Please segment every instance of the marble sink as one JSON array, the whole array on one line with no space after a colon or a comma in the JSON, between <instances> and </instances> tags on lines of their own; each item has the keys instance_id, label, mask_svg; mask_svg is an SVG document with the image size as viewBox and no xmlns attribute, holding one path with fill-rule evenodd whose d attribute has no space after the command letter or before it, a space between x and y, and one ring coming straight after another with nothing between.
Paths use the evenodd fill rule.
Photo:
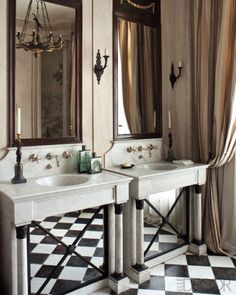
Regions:
<instances>
[{"instance_id":1,"label":"marble sink","mask_svg":"<svg viewBox=\"0 0 236 295\"><path fill-rule=\"evenodd\" d=\"M40 185L47 186L56 186L54 187L61 186L72 186L81 184L86 183L89 179L88 177L74 174L59 174L61 175L56 175L43 177L36 180L36 183Z\"/></svg>"},{"instance_id":2,"label":"marble sink","mask_svg":"<svg viewBox=\"0 0 236 295\"><path fill-rule=\"evenodd\" d=\"M150 163L148 164L138 165L137 168L142 169L147 169L156 171L157 170L161 171L170 170L176 169L177 167L176 165L169 163Z\"/></svg>"}]
</instances>

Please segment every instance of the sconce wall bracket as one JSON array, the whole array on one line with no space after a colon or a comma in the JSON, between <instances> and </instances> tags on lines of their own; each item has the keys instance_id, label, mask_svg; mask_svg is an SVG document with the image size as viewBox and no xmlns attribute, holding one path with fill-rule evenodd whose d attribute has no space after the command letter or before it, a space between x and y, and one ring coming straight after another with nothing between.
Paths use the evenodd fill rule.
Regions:
<instances>
[{"instance_id":1,"label":"sconce wall bracket","mask_svg":"<svg viewBox=\"0 0 236 295\"><path fill-rule=\"evenodd\" d=\"M100 50L98 49L96 57L96 63L94 67L94 71L96 75L98 84L100 84L101 76L103 75L104 71L104 70L107 66L107 64L109 56L107 55L105 55L103 56L105 61L104 66L102 66L101 61L101 57Z\"/></svg>"},{"instance_id":2,"label":"sconce wall bracket","mask_svg":"<svg viewBox=\"0 0 236 295\"><path fill-rule=\"evenodd\" d=\"M172 61L171 66L170 78L169 76L170 80L170 82L172 87L172 91L174 89L174 85L179 77L181 76L182 68L184 67L180 66L178 67L179 71L179 73L176 77L174 70L174 65Z\"/></svg>"}]
</instances>

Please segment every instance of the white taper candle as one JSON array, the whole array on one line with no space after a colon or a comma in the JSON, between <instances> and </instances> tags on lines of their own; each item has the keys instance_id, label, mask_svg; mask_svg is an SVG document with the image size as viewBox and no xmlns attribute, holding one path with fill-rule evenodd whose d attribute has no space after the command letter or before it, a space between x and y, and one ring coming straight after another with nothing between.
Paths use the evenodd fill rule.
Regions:
<instances>
[{"instance_id":1,"label":"white taper candle","mask_svg":"<svg viewBox=\"0 0 236 295\"><path fill-rule=\"evenodd\" d=\"M21 134L21 109L22 108L18 107L17 112L17 134Z\"/></svg>"},{"instance_id":2,"label":"white taper candle","mask_svg":"<svg viewBox=\"0 0 236 295\"><path fill-rule=\"evenodd\" d=\"M172 112L168 111L168 128L171 129L171 113Z\"/></svg>"}]
</instances>

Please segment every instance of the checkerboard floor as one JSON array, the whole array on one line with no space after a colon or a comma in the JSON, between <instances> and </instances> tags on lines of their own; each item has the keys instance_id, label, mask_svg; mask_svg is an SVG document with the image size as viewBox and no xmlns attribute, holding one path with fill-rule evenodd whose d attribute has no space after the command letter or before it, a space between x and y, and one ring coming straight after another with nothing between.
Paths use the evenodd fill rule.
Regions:
<instances>
[{"instance_id":1,"label":"checkerboard floor","mask_svg":"<svg viewBox=\"0 0 236 295\"><path fill-rule=\"evenodd\" d=\"M124 295L150 295L209 294L236 295L236 261L228 257L222 256L207 255L199 257L191 254L186 255L181 255L151 269L151 280L140 285L131 282L131 289L121 294ZM38 228L30 227L30 234L31 286L31 293L35 294L46 279L54 266L59 262L65 252L65 248L61 246ZM73 291L68 293L69 290L76 289L78 285L93 278L102 275L90 267L78 257L73 254L68 256L54 274L41 294L65 294L76 295L79 291ZM71 244L81 231L93 214L95 209L83 211L79 216L78 212L74 212L60 216L49 217L40 223L44 227L68 245ZM99 268L103 263L103 216L101 212L93 222L77 245L76 249L80 254L93 263ZM181 242L177 238L168 228L164 228L150 250L148 254L160 252L175 246ZM145 247L157 229L151 225L145 224ZM108 295L115 294L107 288L96 292L92 295Z\"/></svg>"},{"instance_id":2,"label":"checkerboard floor","mask_svg":"<svg viewBox=\"0 0 236 295\"><path fill-rule=\"evenodd\" d=\"M40 287L45 281L54 268L61 260L66 252L66 248L44 232L39 228L32 225L30 228L30 264L31 286L31 294L36 294ZM70 290L76 289L80 284L97 277L102 277L101 273L94 269L80 258L74 254L67 256L60 266L56 270L51 279L40 294L65 294ZM39 223L40 225L67 245L71 245L93 215L96 209L82 211L82 213L74 212L58 216L49 217ZM103 238L103 215L101 211L93 221L85 233L76 245L75 250L86 259L92 263L98 268L102 266L104 261Z\"/></svg>"}]
</instances>

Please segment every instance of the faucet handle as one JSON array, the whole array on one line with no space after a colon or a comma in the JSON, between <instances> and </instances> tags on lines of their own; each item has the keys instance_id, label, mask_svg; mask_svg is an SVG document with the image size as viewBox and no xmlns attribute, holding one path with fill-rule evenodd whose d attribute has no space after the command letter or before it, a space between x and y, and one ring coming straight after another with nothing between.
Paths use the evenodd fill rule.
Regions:
<instances>
[{"instance_id":1,"label":"faucet handle","mask_svg":"<svg viewBox=\"0 0 236 295\"><path fill-rule=\"evenodd\" d=\"M127 146L127 152L129 153L137 151L134 149L136 148L131 147L130 145L128 148Z\"/></svg>"},{"instance_id":2,"label":"faucet handle","mask_svg":"<svg viewBox=\"0 0 236 295\"><path fill-rule=\"evenodd\" d=\"M37 162L37 164L39 160L40 160L42 159L38 157L40 156L36 154L31 154L29 157L29 161L32 162L38 161Z\"/></svg>"},{"instance_id":3,"label":"faucet handle","mask_svg":"<svg viewBox=\"0 0 236 295\"><path fill-rule=\"evenodd\" d=\"M72 157L72 153L67 151L64 151L62 155L62 156L64 159L68 159Z\"/></svg>"},{"instance_id":4,"label":"faucet handle","mask_svg":"<svg viewBox=\"0 0 236 295\"><path fill-rule=\"evenodd\" d=\"M50 160L54 158L55 156L51 153L47 153L45 158L48 160Z\"/></svg>"}]
</instances>

